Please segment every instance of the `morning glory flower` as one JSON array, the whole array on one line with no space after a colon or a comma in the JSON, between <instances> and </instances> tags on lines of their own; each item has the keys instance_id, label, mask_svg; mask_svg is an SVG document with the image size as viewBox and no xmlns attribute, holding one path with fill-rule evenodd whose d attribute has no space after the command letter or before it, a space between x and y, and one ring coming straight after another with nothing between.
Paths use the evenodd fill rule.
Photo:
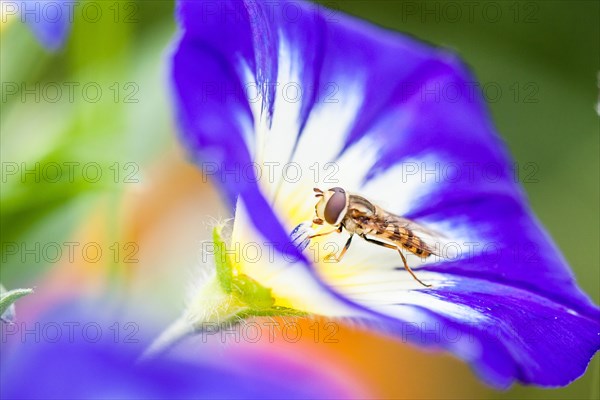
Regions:
<instances>
[{"instance_id":1,"label":"morning glory flower","mask_svg":"<svg viewBox=\"0 0 600 400\"><path fill-rule=\"evenodd\" d=\"M108 302L85 304L79 299L79 304L70 303L57 308L35 321L24 321L9 328L2 325L2 357L0 361L0 395L2 399L163 399L267 398L335 398L346 397L350 394L333 380L302 365L277 357L263 356L260 360L260 368L255 368L257 360L243 354L197 359L193 357L161 357L142 363L135 362L144 343L141 323L107 317Z\"/></svg>"},{"instance_id":2,"label":"morning glory flower","mask_svg":"<svg viewBox=\"0 0 600 400\"><path fill-rule=\"evenodd\" d=\"M600 311L578 287L566 261L529 208L511 159L490 118L471 72L453 53L315 5L289 1L179 1L178 12L181 31L171 64L178 122L182 140L196 163L219 187L236 212L231 233L226 239L217 227L215 239L217 273L192 302L184 318L185 333L200 330L203 322L220 323L253 316L293 313L357 320L423 347L447 350L468 362L485 382L504 389L516 381L545 386L564 386L581 375L600 346ZM425 259L407 254L408 263L418 278L432 287L423 286L407 272L398 253L356 237L340 262L331 262L330 252L338 254L349 236L347 231L309 239L324 228L310 224L316 217L313 187L325 190L336 186L362 196L394 214L410 220L437 234L435 255Z\"/></svg>"},{"instance_id":3,"label":"morning glory flower","mask_svg":"<svg viewBox=\"0 0 600 400\"><path fill-rule=\"evenodd\" d=\"M37 39L47 50L56 51L62 47L69 33L72 20L74 16L74 7L78 5L76 2L68 0L22 0L18 1L2 1L2 9L3 19L13 16L18 18L27 24Z\"/></svg>"}]
</instances>

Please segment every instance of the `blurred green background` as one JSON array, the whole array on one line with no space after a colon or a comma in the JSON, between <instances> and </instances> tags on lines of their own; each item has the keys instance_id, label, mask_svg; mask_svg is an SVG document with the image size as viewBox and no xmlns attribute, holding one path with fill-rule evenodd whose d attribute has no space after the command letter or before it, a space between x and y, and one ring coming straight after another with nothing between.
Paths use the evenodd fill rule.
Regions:
<instances>
[{"instance_id":1,"label":"blurred green background","mask_svg":"<svg viewBox=\"0 0 600 400\"><path fill-rule=\"evenodd\" d=\"M350 1L325 1L321 4L364 18L386 28L398 30L459 53L473 69L482 86L489 89L491 115L518 163L523 183L534 209L569 261L581 286L597 304L600 300L600 126L597 112L600 41L600 1L462 1ZM1 98L1 163L28 164L58 162L100 163L104 177L93 184L75 173L75 182L56 184L37 182L31 176L24 184L3 171L1 198L1 243L65 242L101 201L114 207L107 237L116 239L124 235L117 211L124 191L128 188L123 176L132 172L127 163L139 166L133 177L144 182L144 173L174 140L166 62L175 30L171 1L99 2L104 16L94 23L86 20L78 13L65 49L53 55L42 49L25 26L15 20L2 24L0 71L2 82L19 82L33 87L37 83L98 82L104 92L98 102L81 101L78 89L73 102L64 95L58 102L36 101L30 94L23 103L21 93ZM600 359L596 357L586 376L566 388L551 391L518 386L506 392L485 391L489 398L599 398ZM8 288L26 286L52 268L52 264L7 254L3 246L0 281ZM114 180L115 164L121 175Z\"/></svg>"}]
</instances>

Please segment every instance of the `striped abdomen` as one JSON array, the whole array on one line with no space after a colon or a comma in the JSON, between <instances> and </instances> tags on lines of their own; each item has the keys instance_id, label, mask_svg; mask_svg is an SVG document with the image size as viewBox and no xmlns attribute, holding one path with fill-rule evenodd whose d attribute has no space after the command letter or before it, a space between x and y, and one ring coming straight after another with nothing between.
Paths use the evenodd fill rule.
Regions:
<instances>
[{"instance_id":1,"label":"striped abdomen","mask_svg":"<svg viewBox=\"0 0 600 400\"><path fill-rule=\"evenodd\" d=\"M381 235L381 237L400 245L408 251L422 258L428 258L432 253L426 244L409 229L398 225L392 222L386 221L385 224L385 228L382 233L377 232L377 236Z\"/></svg>"}]
</instances>

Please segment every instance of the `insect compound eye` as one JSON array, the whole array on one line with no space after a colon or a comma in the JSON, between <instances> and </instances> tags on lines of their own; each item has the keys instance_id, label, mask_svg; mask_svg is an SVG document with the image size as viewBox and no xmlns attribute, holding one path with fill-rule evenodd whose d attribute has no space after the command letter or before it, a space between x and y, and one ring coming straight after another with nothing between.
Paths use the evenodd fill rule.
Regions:
<instances>
[{"instance_id":1,"label":"insect compound eye","mask_svg":"<svg viewBox=\"0 0 600 400\"><path fill-rule=\"evenodd\" d=\"M334 225L337 221L341 213L345 210L346 206L346 194L344 190L340 188L336 187L329 190L335 193L329 198L324 211L324 215L325 219L329 224Z\"/></svg>"}]
</instances>

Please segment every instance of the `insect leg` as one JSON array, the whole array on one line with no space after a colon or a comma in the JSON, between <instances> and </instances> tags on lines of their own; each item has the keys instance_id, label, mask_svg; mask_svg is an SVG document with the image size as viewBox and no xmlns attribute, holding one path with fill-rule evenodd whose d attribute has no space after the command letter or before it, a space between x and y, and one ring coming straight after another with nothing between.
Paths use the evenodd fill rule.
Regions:
<instances>
[{"instance_id":1,"label":"insect leg","mask_svg":"<svg viewBox=\"0 0 600 400\"><path fill-rule=\"evenodd\" d=\"M353 234L351 234L342 250L339 255L339 256L336 257L334 253L328 255L325 259L329 261L330 260L334 260L335 262L339 262L343 257L346 252L350 246L353 236Z\"/></svg>"},{"instance_id":2,"label":"insect leg","mask_svg":"<svg viewBox=\"0 0 600 400\"><path fill-rule=\"evenodd\" d=\"M426 284L423 282L418 278L417 277L409 266L408 267L407 261L405 257L399 248L397 248L397 250L399 253L403 261L404 267L412 276L415 280L416 280L421 284L426 287L430 287L433 285Z\"/></svg>"},{"instance_id":3,"label":"insect leg","mask_svg":"<svg viewBox=\"0 0 600 400\"><path fill-rule=\"evenodd\" d=\"M366 235L361 235L361 237L367 241L381 246L384 247L392 249L397 249L397 247L393 245L383 242L366 237Z\"/></svg>"},{"instance_id":4,"label":"insect leg","mask_svg":"<svg viewBox=\"0 0 600 400\"><path fill-rule=\"evenodd\" d=\"M404 265L404 268L410 273L413 278L421 284L426 287L431 287L431 285L426 284L423 282L418 278L416 276L410 267L408 266L407 261L404 255L399 248L390 244L369 238L364 235L361 235L366 241L385 247L397 250L401 257Z\"/></svg>"},{"instance_id":5,"label":"insect leg","mask_svg":"<svg viewBox=\"0 0 600 400\"><path fill-rule=\"evenodd\" d=\"M311 239L316 237L325 236L335 232L341 233L342 232L342 228L340 225L340 227L328 232L315 234L308 237L308 239Z\"/></svg>"}]
</instances>

